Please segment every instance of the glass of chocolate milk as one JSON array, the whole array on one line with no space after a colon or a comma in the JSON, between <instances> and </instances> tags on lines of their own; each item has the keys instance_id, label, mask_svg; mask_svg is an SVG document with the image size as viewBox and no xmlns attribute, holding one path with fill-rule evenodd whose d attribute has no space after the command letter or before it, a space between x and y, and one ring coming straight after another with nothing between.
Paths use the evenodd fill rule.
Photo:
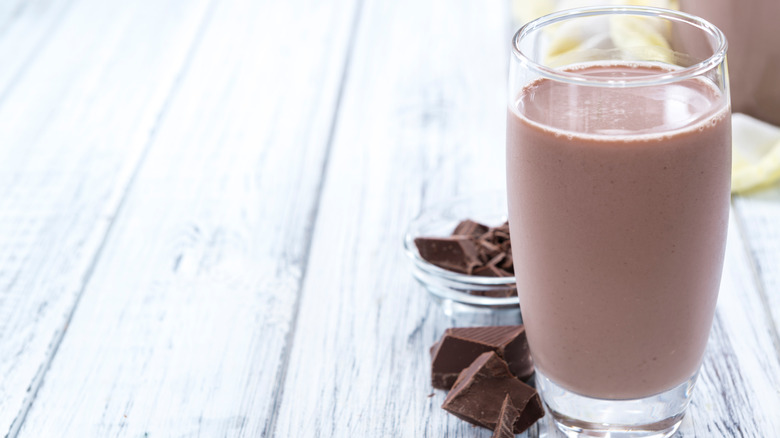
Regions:
<instances>
[{"instance_id":1,"label":"glass of chocolate milk","mask_svg":"<svg viewBox=\"0 0 780 438\"><path fill-rule=\"evenodd\" d=\"M708 22L689 14L661 9L633 7L603 7L562 11L528 23L514 35L510 64L507 133L507 175L509 218L519 299L536 370L536 384L559 429L570 436L665 437L676 432L689 403L712 324L722 269L729 209L731 150L730 106L725 57L727 43L722 32Z\"/></svg>"}]
</instances>

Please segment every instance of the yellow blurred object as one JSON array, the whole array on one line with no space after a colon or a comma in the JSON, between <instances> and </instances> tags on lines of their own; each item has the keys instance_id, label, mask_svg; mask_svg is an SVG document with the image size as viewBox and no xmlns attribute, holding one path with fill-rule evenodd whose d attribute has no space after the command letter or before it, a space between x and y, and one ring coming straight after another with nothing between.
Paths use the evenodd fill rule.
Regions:
<instances>
[{"instance_id":1,"label":"yellow blurred object","mask_svg":"<svg viewBox=\"0 0 780 438\"><path fill-rule=\"evenodd\" d=\"M732 122L733 158L732 165L732 193L740 194L768 186L780 180L780 128L758 120L743 114L733 114Z\"/></svg>"},{"instance_id":2,"label":"yellow blurred object","mask_svg":"<svg viewBox=\"0 0 780 438\"><path fill-rule=\"evenodd\" d=\"M623 1L615 1L611 3L618 5L643 6L646 6L662 8L677 10L679 10L679 0L627 0Z\"/></svg>"},{"instance_id":3,"label":"yellow blurred object","mask_svg":"<svg viewBox=\"0 0 780 438\"><path fill-rule=\"evenodd\" d=\"M679 0L673 0L579 0L512 0L511 5L513 16L518 26L524 24L530 21L550 13L567 9L590 6L630 5L635 6L648 6L679 10Z\"/></svg>"},{"instance_id":4,"label":"yellow blurred object","mask_svg":"<svg viewBox=\"0 0 780 438\"><path fill-rule=\"evenodd\" d=\"M606 50L611 47L622 50L625 54L624 58L631 58L664 62L673 62L673 52L668 44L670 30L663 21L647 17L627 17L621 16L610 19L609 26L609 34L599 35L595 30L565 23L551 28L549 45L546 49L545 63L549 66L556 67L587 59L589 50ZM547 14L567 9L589 6L618 5L649 6L678 9L679 5L678 0L586 0L513 0L512 7L515 20L522 24Z\"/></svg>"},{"instance_id":5,"label":"yellow blurred object","mask_svg":"<svg viewBox=\"0 0 780 438\"><path fill-rule=\"evenodd\" d=\"M612 16L610 20L610 35L615 46L623 51L621 59L628 60L657 61L672 64L674 63L674 54L668 42L671 30L667 21L652 17L624 16Z\"/></svg>"},{"instance_id":6,"label":"yellow blurred object","mask_svg":"<svg viewBox=\"0 0 780 438\"><path fill-rule=\"evenodd\" d=\"M668 42L671 37L671 27L668 21L650 17L615 16L610 18L610 34L615 46L623 50L624 54L637 59L663 62L668 63L674 63L674 54ZM675 9L679 8L678 0L634 0L618 2L621 4L635 6L648 6Z\"/></svg>"}]
</instances>

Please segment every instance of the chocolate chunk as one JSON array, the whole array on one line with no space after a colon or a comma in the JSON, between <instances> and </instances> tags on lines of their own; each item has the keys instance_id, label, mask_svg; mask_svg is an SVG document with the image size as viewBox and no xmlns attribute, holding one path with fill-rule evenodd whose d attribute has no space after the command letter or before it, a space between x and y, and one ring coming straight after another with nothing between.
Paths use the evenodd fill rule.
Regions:
<instances>
[{"instance_id":1,"label":"chocolate chunk","mask_svg":"<svg viewBox=\"0 0 780 438\"><path fill-rule=\"evenodd\" d=\"M520 415L514 424L514 430L516 434L526 430L545 415L544 408L541 399L535 389L536 394L530 398L527 404L522 409L518 409Z\"/></svg>"},{"instance_id":2,"label":"chocolate chunk","mask_svg":"<svg viewBox=\"0 0 780 438\"><path fill-rule=\"evenodd\" d=\"M505 223L497 227L490 228L489 232L492 234L492 240L497 244L502 244L510 240L510 236L509 225L507 221Z\"/></svg>"},{"instance_id":3,"label":"chocolate chunk","mask_svg":"<svg viewBox=\"0 0 780 438\"><path fill-rule=\"evenodd\" d=\"M493 350L493 346L482 343L473 341L455 336L451 334L452 329L448 329L440 341L431 348L432 365L431 381L433 388L444 389L450 389L453 385L461 371L470 365L473 360L481 354Z\"/></svg>"},{"instance_id":4,"label":"chocolate chunk","mask_svg":"<svg viewBox=\"0 0 780 438\"><path fill-rule=\"evenodd\" d=\"M478 257L478 250L474 240L466 236L454 236L450 237L418 237L414 241L422 258L431 263L442 268L461 273L471 274L473 268L481 264Z\"/></svg>"},{"instance_id":5,"label":"chocolate chunk","mask_svg":"<svg viewBox=\"0 0 780 438\"><path fill-rule=\"evenodd\" d=\"M510 277L514 275L494 265L489 264L484 266L476 268L472 271L472 275L478 276L493 277Z\"/></svg>"},{"instance_id":6,"label":"chocolate chunk","mask_svg":"<svg viewBox=\"0 0 780 438\"><path fill-rule=\"evenodd\" d=\"M487 262L486 265L491 266L496 266L501 262L502 262L506 255L505 253L499 253L494 257Z\"/></svg>"},{"instance_id":7,"label":"chocolate chunk","mask_svg":"<svg viewBox=\"0 0 780 438\"><path fill-rule=\"evenodd\" d=\"M507 365L496 353L491 351L482 354L467 368L462 371L445 400L442 408L462 419L471 423L490 429L496 429L504 399L508 394L512 403L521 414L517 421L513 425L514 433L520 433L544 415L541 400L536 390L517 379L511 374Z\"/></svg>"},{"instance_id":8,"label":"chocolate chunk","mask_svg":"<svg viewBox=\"0 0 780 438\"><path fill-rule=\"evenodd\" d=\"M503 402L495 429L491 438L515 438L514 425L520 415L516 408L514 406L509 395L506 395Z\"/></svg>"},{"instance_id":9,"label":"chocolate chunk","mask_svg":"<svg viewBox=\"0 0 780 438\"><path fill-rule=\"evenodd\" d=\"M476 276L497 277L511 277L513 274L500 267L500 266L507 257L506 253L501 252L496 255L482 266L477 267L473 269L472 274Z\"/></svg>"},{"instance_id":10,"label":"chocolate chunk","mask_svg":"<svg viewBox=\"0 0 780 438\"><path fill-rule=\"evenodd\" d=\"M482 260L486 263L490 260L501 254L505 253L499 245L493 244L488 238L480 237L477 242L480 248L480 255Z\"/></svg>"},{"instance_id":11,"label":"chocolate chunk","mask_svg":"<svg viewBox=\"0 0 780 438\"><path fill-rule=\"evenodd\" d=\"M478 237L488 231L489 227L469 219L467 219L460 222L456 227L452 233L453 236L462 235L474 237Z\"/></svg>"},{"instance_id":12,"label":"chocolate chunk","mask_svg":"<svg viewBox=\"0 0 780 438\"><path fill-rule=\"evenodd\" d=\"M488 227L467 218L458 224L450 237L417 237L415 242L421 257L430 263L447 270L470 275L490 277L514 277L513 260L511 250L508 222L496 227ZM511 288L499 291L491 291L483 293L477 290L468 292L474 295L497 297L507 297L516 295L516 289Z\"/></svg>"},{"instance_id":13,"label":"chocolate chunk","mask_svg":"<svg viewBox=\"0 0 780 438\"><path fill-rule=\"evenodd\" d=\"M513 258L510 244L509 246L508 250L504 253L505 255L504 259L496 266L504 270L514 276L513 262Z\"/></svg>"},{"instance_id":14,"label":"chocolate chunk","mask_svg":"<svg viewBox=\"0 0 780 438\"><path fill-rule=\"evenodd\" d=\"M480 355L489 351L494 351L507 362L510 370L517 377L524 380L530 377L533 372L533 365L528 348L524 326L494 326L451 328L446 330L440 341L431 348L432 385L436 388L443 389L451 388L461 371L467 367Z\"/></svg>"},{"instance_id":15,"label":"chocolate chunk","mask_svg":"<svg viewBox=\"0 0 780 438\"><path fill-rule=\"evenodd\" d=\"M490 243L494 245L498 245L497 244L495 240L495 235L494 228L489 228L486 232L479 237L480 242L486 242Z\"/></svg>"},{"instance_id":16,"label":"chocolate chunk","mask_svg":"<svg viewBox=\"0 0 780 438\"><path fill-rule=\"evenodd\" d=\"M508 230L504 231L505 230L495 229L493 234L494 238L494 242L495 241L500 244L510 240L510 236Z\"/></svg>"}]
</instances>

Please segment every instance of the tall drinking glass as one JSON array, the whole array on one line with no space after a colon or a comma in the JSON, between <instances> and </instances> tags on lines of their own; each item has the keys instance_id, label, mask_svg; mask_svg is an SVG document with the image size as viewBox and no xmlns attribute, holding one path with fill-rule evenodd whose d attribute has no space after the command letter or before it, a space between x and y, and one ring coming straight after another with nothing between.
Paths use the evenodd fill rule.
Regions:
<instances>
[{"instance_id":1,"label":"tall drinking glass","mask_svg":"<svg viewBox=\"0 0 780 438\"><path fill-rule=\"evenodd\" d=\"M728 219L731 157L730 107L723 34L708 22L687 14L663 9L630 7L572 9L543 17L520 28L513 40L510 66L507 138L507 173L509 218L518 291L528 340L537 371L536 384L559 429L572 436L662 437L674 434L688 406L712 324L722 268Z\"/></svg>"}]
</instances>

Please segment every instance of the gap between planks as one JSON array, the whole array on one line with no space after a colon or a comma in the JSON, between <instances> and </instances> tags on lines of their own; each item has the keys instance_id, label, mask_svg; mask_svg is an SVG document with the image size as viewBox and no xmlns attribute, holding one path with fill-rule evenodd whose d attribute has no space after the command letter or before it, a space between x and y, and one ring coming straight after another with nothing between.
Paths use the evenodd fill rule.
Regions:
<instances>
[{"instance_id":1,"label":"gap between planks","mask_svg":"<svg viewBox=\"0 0 780 438\"><path fill-rule=\"evenodd\" d=\"M302 272L297 285L296 295L291 318L290 328L285 337L281 360L276 376L276 385L273 389L271 395L272 400L267 415L268 421L261 435L265 437L275 436L279 409L284 396L284 389L293 343L295 338L303 288L307 276L312 244L320 208L323 190L328 174L328 167L335 135L340 113L341 105L353 53L363 7L364 0L357 0L351 25L347 48L342 65L342 71L331 121L328 133L319 181L315 193L315 202L307 221L309 225L305 233L305 245L303 252Z\"/></svg>"}]
</instances>

